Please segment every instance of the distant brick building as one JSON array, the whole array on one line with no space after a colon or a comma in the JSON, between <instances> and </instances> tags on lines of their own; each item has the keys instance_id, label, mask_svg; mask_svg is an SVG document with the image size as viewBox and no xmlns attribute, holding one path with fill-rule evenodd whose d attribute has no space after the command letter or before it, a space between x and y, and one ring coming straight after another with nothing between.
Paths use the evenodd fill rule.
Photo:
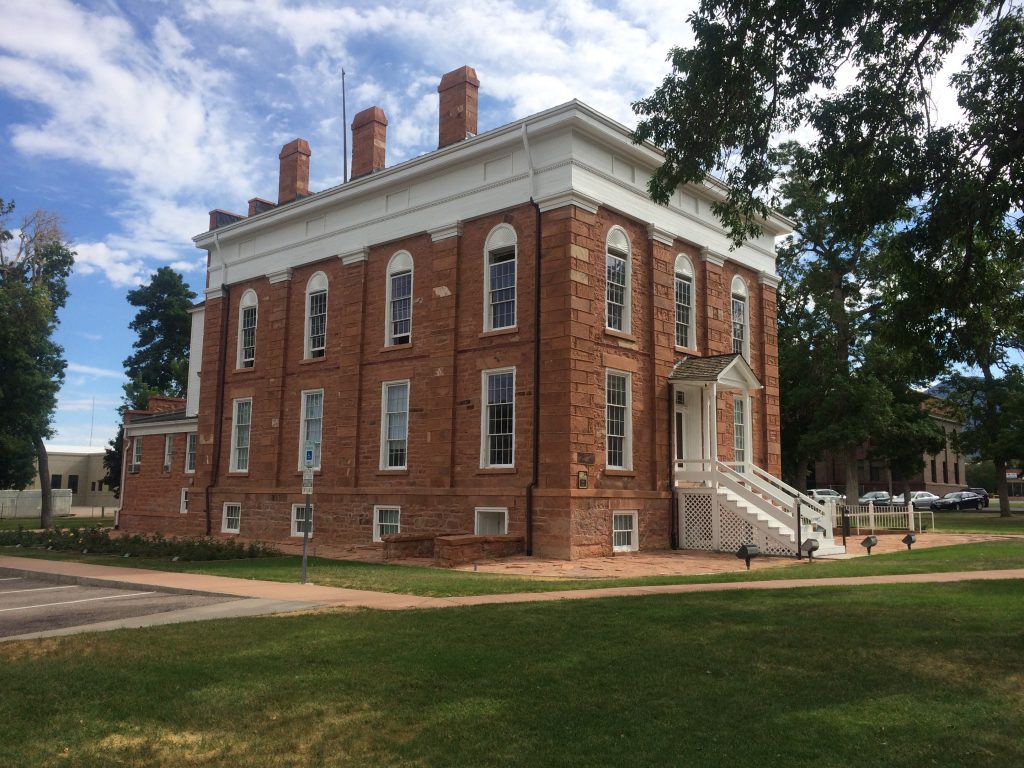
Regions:
<instances>
[{"instance_id":1,"label":"distant brick building","mask_svg":"<svg viewBox=\"0 0 1024 768\"><path fill-rule=\"evenodd\" d=\"M644 192L647 179L663 158L654 147L632 144L628 129L575 101L477 136L477 79L474 70L463 66L440 81L439 150L392 167L385 167L387 118L374 106L353 119L352 180L329 190L308 193L310 146L299 138L282 149L278 203L251 199L247 217L213 210L209 230L194 241L209 253L206 298L194 311L189 393L183 407L128 419L122 525L130 530L239 536L270 541L296 541L304 522L301 489L305 445L315 454L314 538L341 546L368 544L390 536L467 534L521 537L529 553L568 558L677 545L720 549L753 536L779 552L796 543L747 501L730 499L718 482L745 485L735 471L780 473L774 237L789 231L789 222L775 215L763 224L765 234L735 250L709 207L725 193L715 180L677 191L668 206L655 205Z\"/></svg>"},{"instance_id":2,"label":"distant brick building","mask_svg":"<svg viewBox=\"0 0 1024 768\"><path fill-rule=\"evenodd\" d=\"M894 495L903 494L905 485L910 491L927 491L940 496L952 491L962 490L967 486L966 473L966 458L958 451L956 435L963 430L963 420L954 407L942 399L932 396L923 396L921 407L927 411L945 435L945 444L937 454L922 454L922 469L909 477L895 477L886 461L871 458L871 447L868 443L858 448L858 488L852 495L845 491L845 470L842 457L827 452L815 462L808 487L829 487L855 497L871 491L886 491Z\"/></svg>"}]
</instances>

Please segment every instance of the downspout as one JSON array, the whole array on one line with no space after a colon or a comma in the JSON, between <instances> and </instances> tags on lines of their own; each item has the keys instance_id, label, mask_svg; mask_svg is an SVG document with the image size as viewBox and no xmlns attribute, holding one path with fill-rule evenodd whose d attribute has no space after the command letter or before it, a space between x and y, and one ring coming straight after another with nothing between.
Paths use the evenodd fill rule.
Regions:
<instances>
[{"instance_id":1,"label":"downspout","mask_svg":"<svg viewBox=\"0 0 1024 768\"><path fill-rule=\"evenodd\" d=\"M226 348L230 301L230 290L226 281L226 265L221 258L219 239L219 233L214 233L218 260L221 264L222 313L218 357L217 395L214 406L216 423L215 432L213 458L210 481L205 490L206 536L212 535L212 523L211 502L212 490L216 485L219 473L220 457L222 451L223 419L223 401L224 393Z\"/></svg>"},{"instance_id":2,"label":"downspout","mask_svg":"<svg viewBox=\"0 0 1024 768\"><path fill-rule=\"evenodd\" d=\"M526 555L533 556L533 515L534 495L539 479L539 459L540 389L540 368L541 362L540 339L540 320L541 240L542 217L540 209L534 198L534 173L528 140L526 123L522 127L522 140L527 162L530 193L530 202L534 209L535 215L534 294L534 332L532 426L532 456L531 481L527 487L526 502Z\"/></svg>"},{"instance_id":3,"label":"downspout","mask_svg":"<svg viewBox=\"0 0 1024 768\"><path fill-rule=\"evenodd\" d=\"M675 461L678 448L675 444L676 438L674 419L675 415L674 386L670 382L668 386L668 433L670 437L669 448L669 479L671 494L670 507L671 536L670 545L673 550L679 550L679 495L675 475Z\"/></svg>"}]
</instances>

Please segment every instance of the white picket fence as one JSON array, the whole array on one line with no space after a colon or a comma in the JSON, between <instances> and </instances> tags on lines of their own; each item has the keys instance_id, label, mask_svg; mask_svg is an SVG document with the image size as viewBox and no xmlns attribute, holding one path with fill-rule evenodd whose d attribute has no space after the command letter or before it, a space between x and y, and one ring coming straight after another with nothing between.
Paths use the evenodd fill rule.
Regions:
<instances>
[{"instance_id":1,"label":"white picket fence","mask_svg":"<svg viewBox=\"0 0 1024 768\"><path fill-rule=\"evenodd\" d=\"M935 530L934 513L930 510L914 510L911 505L879 506L870 503L866 505L832 505L833 526L836 531L842 530L844 508L850 521L851 531L858 535L863 532L872 533L879 531L912 531Z\"/></svg>"},{"instance_id":2,"label":"white picket fence","mask_svg":"<svg viewBox=\"0 0 1024 768\"><path fill-rule=\"evenodd\" d=\"M13 518L31 518L40 516L42 499L40 490L10 491L12 490L0 491L0 519ZM68 489L53 489L51 493L54 516L65 516L70 514L72 498L72 491Z\"/></svg>"}]
</instances>

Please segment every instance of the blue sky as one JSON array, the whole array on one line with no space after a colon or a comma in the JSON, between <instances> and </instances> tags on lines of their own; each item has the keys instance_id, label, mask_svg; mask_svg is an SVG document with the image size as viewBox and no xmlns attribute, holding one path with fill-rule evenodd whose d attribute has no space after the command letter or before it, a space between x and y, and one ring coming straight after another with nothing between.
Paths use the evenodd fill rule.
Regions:
<instances>
[{"instance_id":1,"label":"blue sky","mask_svg":"<svg viewBox=\"0 0 1024 768\"><path fill-rule=\"evenodd\" d=\"M630 126L635 122L629 104L649 93L669 71L666 57L671 46L693 42L687 18L698 0L391 0L387 3L316 0L82 0L1 0L0 13L0 198L17 202L15 219L38 208L59 214L78 257L58 337L69 363L55 418L56 445L102 445L115 434L125 359L135 338L127 327L134 314L124 295L164 264L180 270L201 299L205 253L194 248L190 239L207 228L209 209L218 208L244 213L249 197L276 199L279 148L295 137L307 138L312 148L310 190L323 190L342 181L341 69L347 72L348 118L367 106L383 106L389 120L387 160L389 166L437 148L437 84L444 73L468 63L481 78L479 128L482 132L575 98ZM955 104L941 76L933 93L939 118L955 119ZM950 59L959 61L966 44Z\"/></svg>"},{"instance_id":2,"label":"blue sky","mask_svg":"<svg viewBox=\"0 0 1024 768\"><path fill-rule=\"evenodd\" d=\"M190 238L206 229L209 209L221 208L244 213L249 197L276 199L279 150L289 140L302 136L312 144L311 190L332 187L342 179L341 69L346 69L348 118L367 106L382 105L389 119L387 161L391 165L437 148L437 85L442 74L468 63L481 79L479 129L485 131L576 97L631 126L630 102L647 94L668 73L668 48L692 41L686 17L697 3L693 0L557 0L550 2L479 0L356 2L205 0L160 3L153 0L2 0L0 12L0 198L17 202L14 222L37 207L60 215L78 256L58 337L69 364L55 419L57 445L102 445L115 434L125 359L135 338L127 327L134 314L124 295L162 265L172 265L201 294L205 253L193 247Z\"/></svg>"}]
</instances>

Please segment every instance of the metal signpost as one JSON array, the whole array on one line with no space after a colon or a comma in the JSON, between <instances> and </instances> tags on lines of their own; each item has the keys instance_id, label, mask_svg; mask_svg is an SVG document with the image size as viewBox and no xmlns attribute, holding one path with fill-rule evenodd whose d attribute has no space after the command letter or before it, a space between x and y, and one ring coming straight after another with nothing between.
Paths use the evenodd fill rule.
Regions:
<instances>
[{"instance_id":1,"label":"metal signpost","mask_svg":"<svg viewBox=\"0 0 1024 768\"><path fill-rule=\"evenodd\" d=\"M303 548L302 553L301 576L300 580L303 584L307 583L307 555L309 534L311 527L311 498L313 486L314 446L313 441L306 441L304 448L304 466L302 492L305 497L305 517L303 529Z\"/></svg>"}]
</instances>

